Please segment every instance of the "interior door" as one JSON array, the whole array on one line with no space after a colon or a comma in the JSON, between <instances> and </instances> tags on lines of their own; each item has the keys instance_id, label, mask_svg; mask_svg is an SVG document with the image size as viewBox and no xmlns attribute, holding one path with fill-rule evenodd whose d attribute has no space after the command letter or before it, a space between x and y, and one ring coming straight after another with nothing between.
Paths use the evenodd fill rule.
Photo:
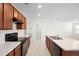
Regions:
<instances>
[{"instance_id":1,"label":"interior door","mask_svg":"<svg viewBox=\"0 0 79 59\"><path fill-rule=\"evenodd\" d=\"M37 40L41 39L41 29L39 25L37 23L36 26L36 38Z\"/></svg>"}]
</instances>

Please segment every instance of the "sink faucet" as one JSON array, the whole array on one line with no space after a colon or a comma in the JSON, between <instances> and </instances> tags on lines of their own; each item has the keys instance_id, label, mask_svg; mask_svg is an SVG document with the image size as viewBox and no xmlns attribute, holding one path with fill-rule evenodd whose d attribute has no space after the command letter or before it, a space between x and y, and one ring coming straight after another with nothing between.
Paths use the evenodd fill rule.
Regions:
<instances>
[{"instance_id":1,"label":"sink faucet","mask_svg":"<svg viewBox=\"0 0 79 59\"><path fill-rule=\"evenodd\" d=\"M62 36L57 34L57 36L56 34L57 39L62 39Z\"/></svg>"}]
</instances>

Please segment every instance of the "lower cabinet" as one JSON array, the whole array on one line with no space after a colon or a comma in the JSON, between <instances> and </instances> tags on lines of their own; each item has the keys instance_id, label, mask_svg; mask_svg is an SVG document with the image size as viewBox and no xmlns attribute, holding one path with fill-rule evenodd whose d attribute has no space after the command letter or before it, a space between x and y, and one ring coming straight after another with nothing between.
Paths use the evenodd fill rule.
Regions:
<instances>
[{"instance_id":1,"label":"lower cabinet","mask_svg":"<svg viewBox=\"0 0 79 59\"><path fill-rule=\"evenodd\" d=\"M14 52L16 51L12 50L11 52L6 55L9 56L14 56Z\"/></svg>"},{"instance_id":2,"label":"lower cabinet","mask_svg":"<svg viewBox=\"0 0 79 59\"><path fill-rule=\"evenodd\" d=\"M21 56L21 45L20 45L16 47L15 50L15 56Z\"/></svg>"},{"instance_id":3,"label":"lower cabinet","mask_svg":"<svg viewBox=\"0 0 79 59\"><path fill-rule=\"evenodd\" d=\"M79 51L66 51L62 50L61 52L62 56L79 56Z\"/></svg>"},{"instance_id":4,"label":"lower cabinet","mask_svg":"<svg viewBox=\"0 0 79 59\"><path fill-rule=\"evenodd\" d=\"M79 56L79 51L66 51L62 49L49 38L46 36L46 45L51 56Z\"/></svg>"},{"instance_id":5,"label":"lower cabinet","mask_svg":"<svg viewBox=\"0 0 79 59\"><path fill-rule=\"evenodd\" d=\"M27 53L30 43L30 35L29 37L25 37L26 41L22 44L22 56L25 56Z\"/></svg>"},{"instance_id":6,"label":"lower cabinet","mask_svg":"<svg viewBox=\"0 0 79 59\"><path fill-rule=\"evenodd\" d=\"M28 47L28 41L27 39L23 45L22 43L22 52L23 50L22 55L25 56L26 55Z\"/></svg>"},{"instance_id":7,"label":"lower cabinet","mask_svg":"<svg viewBox=\"0 0 79 59\"><path fill-rule=\"evenodd\" d=\"M56 45L53 41L46 36L46 45L51 56L60 56L61 55L60 52L61 52L60 47Z\"/></svg>"},{"instance_id":8,"label":"lower cabinet","mask_svg":"<svg viewBox=\"0 0 79 59\"><path fill-rule=\"evenodd\" d=\"M46 45L48 50L50 50L50 44L49 46L50 42L49 44L49 39L46 35Z\"/></svg>"},{"instance_id":9,"label":"lower cabinet","mask_svg":"<svg viewBox=\"0 0 79 59\"><path fill-rule=\"evenodd\" d=\"M22 37L25 39L25 42L20 44L20 45L17 46L17 47L7 54L7 56L25 56L27 53L30 43L30 36L26 37Z\"/></svg>"},{"instance_id":10,"label":"lower cabinet","mask_svg":"<svg viewBox=\"0 0 79 59\"><path fill-rule=\"evenodd\" d=\"M53 46L53 55L56 56L60 56L61 55L61 51L60 47L53 42L54 43Z\"/></svg>"},{"instance_id":11,"label":"lower cabinet","mask_svg":"<svg viewBox=\"0 0 79 59\"><path fill-rule=\"evenodd\" d=\"M19 45L14 49L5 56L21 56L21 44Z\"/></svg>"}]
</instances>

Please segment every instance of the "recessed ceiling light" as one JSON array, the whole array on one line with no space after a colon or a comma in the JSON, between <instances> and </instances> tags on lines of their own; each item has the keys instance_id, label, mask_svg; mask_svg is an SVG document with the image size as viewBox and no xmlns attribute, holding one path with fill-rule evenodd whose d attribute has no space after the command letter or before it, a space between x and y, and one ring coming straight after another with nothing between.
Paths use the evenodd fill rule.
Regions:
<instances>
[{"instance_id":1,"label":"recessed ceiling light","mask_svg":"<svg viewBox=\"0 0 79 59\"><path fill-rule=\"evenodd\" d=\"M39 3L38 8L42 8L42 5L40 4Z\"/></svg>"},{"instance_id":2,"label":"recessed ceiling light","mask_svg":"<svg viewBox=\"0 0 79 59\"><path fill-rule=\"evenodd\" d=\"M40 14L37 15L40 16Z\"/></svg>"}]
</instances>

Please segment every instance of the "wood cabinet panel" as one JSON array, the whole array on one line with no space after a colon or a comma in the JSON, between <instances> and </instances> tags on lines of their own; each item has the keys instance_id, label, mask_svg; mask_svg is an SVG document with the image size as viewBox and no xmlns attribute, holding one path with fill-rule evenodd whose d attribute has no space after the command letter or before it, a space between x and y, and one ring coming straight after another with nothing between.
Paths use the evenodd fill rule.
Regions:
<instances>
[{"instance_id":1,"label":"wood cabinet panel","mask_svg":"<svg viewBox=\"0 0 79 59\"><path fill-rule=\"evenodd\" d=\"M22 24L17 24L17 29L22 29Z\"/></svg>"},{"instance_id":2,"label":"wood cabinet panel","mask_svg":"<svg viewBox=\"0 0 79 59\"><path fill-rule=\"evenodd\" d=\"M16 47L15 50L15 56L21 56L21 45L20 45Z\"/></svg>"},{"instance_id":3,"label":"wood cabinet panel","mask_svg":"<svg viewBox=\"0 0 79 59\"><path fill-rule=\"evenodd\" d=\"M0 29L3 29L3 5L4 4L0 3Z\"/></svg>"},{"instance_id":4,"label":"wood cabinet panel","mask_svg":"<svg viewBox=\"0 0 79 59\"><path fill-rule=\"evenodd\" d=\"M26 39L26 41L23 45L23 55L26 55L28 47L28 41Z\"/></svg>"},{"instance_id":5,"label":"wood cabinet panel","mask_svg":"<svg viewBox=\"0 0 79 59\"><path fill-rule=\"evenodd\" d=\"M20 12L18 15L18 20L22 21L23 23L22 19L22 16ZM22 24L17 24L17 29L22 29Z\"/></svg>"},{"instance_id":6,"label":"wood cabinet panel","mask_svg":"<svg viewBox=\"0 0 79 59\"><path fill-rule=\"evenodd\" d=\"M23 19L22 29L26 29L26 25L27 21L25 17L23 17L22 21Z\"/></svg>"},{"instance_id":7,"label":"wood cabinet panel","mask_svg":"<svg viewBox=\"0 0 79 59\"><path fill-rule=\"evenodd\" d=\"M52 56L54 55L54 45L53 41L49 39L49 51Z\"/></svg>"},{"instance_id":8,"label":"wood cabinet panel","mask_svg":"<svg viewBox=\"0 0 79 59\"><path fill-rule=\"evenodd\" d=\"M27 19L14 7L9 3L0 3L0 29L4 30L2 29L7 30L8 30L12 29L13 21L13 17L14 17L23 22L23 24L17 24L17 29L26 29L27 27L26 23L27 25Z\"/></svg>"},{"instance_id":9,"label":"wood cabinet panel","mask_svg":"<svg viewBox=\"0 0 79 59\"><path fill-rule=\"evenodd\" d=\"M25 41L26 42L22 43L22 54L24 57L27 53L30 43L30 36L28 37L24 37Z\"/></svg>"},{"instance_id":10,"label":"wood cabinet panel","mask_svg":"<svg viewBox=\"0 0 79 59\"><path fill-rule=\"evenodd\" d=\"M62 56L79 56L79 51L66 51L62 50L61 53Z\"/></svg>"},{"instance_id":11,"label":"wood cabinet panel","mask_svg":"<svg viewBox=\"0 0 79 59\"><path fill-rule=\"evenodd\" d=\"M28 46L29 43L27 37L26 40L24 44L23 45L23 55L26 55L29 45Z\"/></svg>"},{"instance_id":12,"label":"wood cabinet panel","mask_svg":"<svg viewBox=\"0 0 79 59\"><path fill-rule=\"evenodd\" d=\"M46 35L46 44L48 51L50 47L49 44L49 39Z\"/></svg>"},{"instance_id":13,"label":"wood cabinet panel","mask_svg":"<svg viewBox=\"0 0 79 59\"><path fill-rule=\"evenodd\" d=\"M21 16L21 18L22 24L17 24L17 29L26 29L26 22L27 22L25 17L23 16Z\"/></svg>"},{"instance_id":14,"label":"wood cabinet panel","mask_svg":"<svg viewBox=\"0 0 79 59\"><path fill-rule=\"evenodd\" d=\"M51 56L60 56L60 51L61 53L60 49L61 48L57 46L51 39L46 36L46 45Z\"/></svg>"},{"instance_id":15,"label":"wood cabinet panel","mask_svg":"<svg viewBox=\"0 0 79 59\"><path fill-rule=\"evenodd\" d=\"M12 25L13 13L13 6L12 5L8 3L4 3L4 29L12 29Z\"/></svg>"},{"instance_id":16,"label":"wood cabinet panel","mask_svg":"<svg viewBox=\"0 0 79 59\"><path fill-rule=\"evenodd\" d=\"M17 9L15 7L14 9L14 18L19 19L19 13Z\"/></svg>"},{"instance_id":17,"label":"wood cabinet panel","mask_svg":"<svg viewBox=\"0 0 79 59\"><path fill-rule=\"evenodd\" d=\"M14 50L11 51L11 52L6 55L8 56L14 56Z\"/></svg>"},{"instance_id":18,"label":"wood cabinet panel","mask_svg":"<svg viewBox=\"0 0 79 59\"><path fill-rule=\"evenodd\" d=\"M23 21L22 20L22 15L19 11L19 20Z\"/></svg>"}]
</instances>

